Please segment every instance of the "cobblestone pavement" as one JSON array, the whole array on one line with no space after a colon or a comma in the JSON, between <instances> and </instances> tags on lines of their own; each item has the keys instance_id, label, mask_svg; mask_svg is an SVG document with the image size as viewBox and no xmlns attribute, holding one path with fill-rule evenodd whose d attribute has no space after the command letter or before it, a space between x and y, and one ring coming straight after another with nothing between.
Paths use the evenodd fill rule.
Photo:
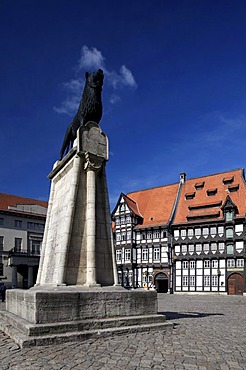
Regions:
<instances>
[{"instance_id":1,"label":"cobblestone pavement","mask_svg":"<svg viewBox=\"0 0 246 370\"><path fill-rule=\"evenodd\" d=\"M175 323L175 328L172 333L165 334L160 331L146 333L132 334L104 339L91 340L84 342L63 344L52 346L34 347L21 350L12 340L0 332L0 369L42 370L61 369L66 370L70 369L109 370L139 369L143 370L154 369L186 369L213 370L217 369L226 370L246 369L246 297L239 296L177 295L158 294L158 311L167 313L167 318Z\"/></svg>"}]
</instances>

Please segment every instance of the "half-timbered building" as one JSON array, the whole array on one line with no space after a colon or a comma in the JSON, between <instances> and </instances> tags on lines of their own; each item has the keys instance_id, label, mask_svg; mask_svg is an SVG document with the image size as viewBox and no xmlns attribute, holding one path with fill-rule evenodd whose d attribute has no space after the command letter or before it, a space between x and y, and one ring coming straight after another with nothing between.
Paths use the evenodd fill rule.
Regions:
<instances>
[{"instance_id":1,"label":"half-timbered building","mask_svg":"<svg viewBox=\"0 0 246 370\"><path fill-rule=\"evenodd\" d=\"M126 195L121 194L112 215L114 222L115 248L119 279L122 285L128 287L154 287L161 292L212 292L234 294L243 294L246 290L246 270L245 263L246 253L245 240L246 190L244 172L242 168L217 174L191 179L186 179L186 174L181 172L179 183L130 193Z\"/></svg>"},{"instance_id":2,"label":"half-timbered building","mask_svg":"<svg viewBox=\"0 0 246 370\"><path fill-rule=\"evenodd\" d=\"M226 292L230 294L242 294L246 291L245 278L245 226L246 204L246 192L244 171L241 169L188 180L183 182L172 227L173 239L173 248L175 292Z\"/></svg>"},{"instance_id":3,"label":"half-timbered building","mask_svg":"<svg viewBox=\"0 0 246 370\"><path fill-rule=\"evenodd\" d=\"M178 188L178 184L166 186L130 193L126 195L121 194L113 212L116 260L118 271L119 281L123 286L130 287L142 287L151 288L155 286L158 291L165 292L172 290L172 274L171 247L169 233L169 229Z\"/></svg>"}]
</instances>

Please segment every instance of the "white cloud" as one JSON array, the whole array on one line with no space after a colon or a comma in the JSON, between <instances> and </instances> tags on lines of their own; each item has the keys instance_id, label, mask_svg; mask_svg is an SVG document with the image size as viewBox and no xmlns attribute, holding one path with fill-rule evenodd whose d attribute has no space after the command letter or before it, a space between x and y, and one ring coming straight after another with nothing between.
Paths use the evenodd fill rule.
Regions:
<instances>
[{"instance_id":1,"label":"white cloud","mask_svg":"<svg viewBox=\"0 0 246 370\"><path fill-rule=\"evenodd\" d=\"M76 79L73 79L68 82L64 82L63 84L64 88L70 91L74 94L81 94L84 84L84 79L80 78Z\"/></svg>"},{"instance_id":2,"label":"white cloud","mask_svg":"<svg viewBox=\"0 0 246 370\"><path fill-rule=\"evenodd\" d=\"M80 101L80 97L76 96L72 96L63 101L59 107L55 106L53 108L57 113L62 114L66 114L70 116L74 115L74 114L78 108L79 103Z\"/></svg>"},{"instance_id":3,"label":"white cloud","mask_svg":"<svg viewBox=\"0 0 246 370\"><path fill-rule=\"evenodd\" d=\"M90 48L90 49L85 45L84 45L81 50L81 56L79 60L79 69L90 68L95 68L95 69L104 67L104 61L105 59L100 51L94 47Z\"/></svg>"},{"instance_id":4,"label":"white cloud","mask_svg":"<svg viewBox=\"0 0 246 370\"><path fill-rule=\"evenodd\" d=\"M134 87L132 88L137 88L137 85L132 73L125 65L122 65L120 69L120 71L122 83L126 85L127 86Z\"/></svg>"},{"instance_id":5,"label":"white cloud","mask_svg":"<svg viewBox=\"0 0 246 370\"><path fill-rule=\"evenodd\" d=\"M107 68L105 63L106 59L103 55L101 51L94 47L89 48L89 47L83 44L81 51L81 55L76 69L77 73L82 71L86 72L86 70L92 71L97 69L102 68L106 77L104 81L115 90L124 88L124 87L136 89L137 88L137 84L134 77L132 73L123 63L119 69L119 73L114 70L110 70ZM80 77L81 78L74 78L69 81L62 84L64 88L68 91L68 96L59 106L55 106L54 109L57 113L64 113L70 115L74 114L78 108L83 89L84 84L84 80ZM110 104L114 105L120 102L121 100L120 96L115 94L111 94L109 100Z\"/></svg>"}]
</instances>

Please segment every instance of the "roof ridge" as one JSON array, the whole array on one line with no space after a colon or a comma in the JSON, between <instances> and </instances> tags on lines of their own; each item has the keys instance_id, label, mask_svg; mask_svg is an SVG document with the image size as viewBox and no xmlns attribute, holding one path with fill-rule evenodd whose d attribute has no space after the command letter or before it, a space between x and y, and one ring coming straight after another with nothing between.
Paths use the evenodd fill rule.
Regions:
<instances>
[{"instance_id":1,"label":"roof ridge","mask_svg":"<svg viewBox=\"0 0 246 370\"><path fill-rule=\"evenodd\" d=\"M179 181L174 183L164 185L156 186L148 188L136 190L134 191L126 193L128 194L133 194L135 193L147 191L155 189L162 188L170 186L177 185L179 184Z\"/></svg>"},{"instance_id":2,"label":"roof ridge","mask_svg":"<svg viewBox=\"0 0 246 370\"><path fill-rule=\"evenodd\" d=\"M237 171L241 171L239 170L243 171L245 169L241 167L242 168L238 168L226 171L219 172L212 174L210 174L202 176L185 179L187 180L185 182L192 180L203 178L210 177L218 175L223 175L221 174L228 173Z\"/></svg>"}]
</instances>

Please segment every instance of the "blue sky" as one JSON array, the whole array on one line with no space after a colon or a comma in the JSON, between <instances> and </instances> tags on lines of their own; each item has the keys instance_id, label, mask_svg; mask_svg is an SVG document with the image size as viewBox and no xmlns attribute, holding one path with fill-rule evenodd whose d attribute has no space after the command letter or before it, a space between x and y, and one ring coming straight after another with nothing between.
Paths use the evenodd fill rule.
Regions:
<instances>
[{"instance_id":1,"label":"blue sky","mask_svg":"<svg viewBox=\"0 0 246 370\"><path fill-rule=\"evenodd\" d=\"M1 56L0 60L1 100L0 120L1 124L0 192L8 193L40 199L48 199L50 185L47 176L58 157L66 128L73 118L82 92L85 72L102 67L105 73L103 96L104 113L100 125L110 140L110 159L107 165L107 175L112 208L121 193L178 182L180 172L186 172L188 179L245 166L246 108L246 1L208 0L123 0L87 1L71 0L0 0L0 12Z\"/></svg>"}]
</instances>

